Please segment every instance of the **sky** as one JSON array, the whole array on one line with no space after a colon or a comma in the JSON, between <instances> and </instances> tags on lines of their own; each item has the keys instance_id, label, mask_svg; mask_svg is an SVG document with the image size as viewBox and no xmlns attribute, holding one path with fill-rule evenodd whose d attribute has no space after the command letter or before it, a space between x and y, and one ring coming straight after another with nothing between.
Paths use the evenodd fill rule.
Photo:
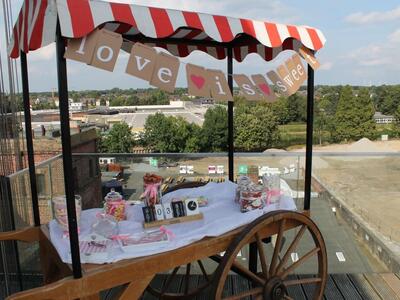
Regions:
<instances>
[{"instance_id":1,"label":"sky","mask_svg":"<svg viewBox=\"0 0 400 300\"><path fill-rule=\"evenodd\" d=\"M365 85L400 84L400 4L398 0L373 1L369 0L344 0L328 1L306 0L302 1L290 0L270 0L266 1L254 0L165 0L161 1L149 0L113 0L120 2L194 11L215 14L300 25L307 25L318 28L323 32L327 40L324 48L316 54L322 65L315 75L316 84L336 85L340 84ZM150 87L146 82L126 74L125 71L128 55L121 52L115 69L112 73L72 61L68 61L69 89L74 90L121 88L137 88ZM32 91L49 91L57 87L55 53L55 44L33 52L28 55L30 86ZM282 53L272 62L265 62L258 55L251 54L241 63L234 62L234 72L248 74L264 74L275 68L287 58L290 53ZM193 63L212 68L226 69L226 61L218 61L206 54L197 52L179 60L185 63ZM5 57L5 43L3 19L3 7L0 7L0 49L3 61ZM177 86L187 87L184 68L180 69ZM22 0L11 0L15 17L22 4Z\"/></svg>"}]
</instances>

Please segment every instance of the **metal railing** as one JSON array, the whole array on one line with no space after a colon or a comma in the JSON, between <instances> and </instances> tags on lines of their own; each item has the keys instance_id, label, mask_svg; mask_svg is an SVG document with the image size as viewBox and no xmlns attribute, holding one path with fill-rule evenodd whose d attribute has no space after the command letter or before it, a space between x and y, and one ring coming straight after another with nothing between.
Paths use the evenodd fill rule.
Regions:
<instances>
[{"instance_id":1,"label":"metal railing","mask_svg":"<svg viewBox=\"0 0 400 300\"><path fill-rule=\"evenodd\" d=\"M400 223L396 214L400 206L400 187L397 183L400 171L400 153L372 152L343 153L339 152L314 152L313 157L313 197L311 201L311 216L319 222L324 222L323 217L313 212L322 201L330 208L346 207L352 218L373 232L380 241L400 245ZM228 171L228 158L226 153L118 154L81 153L73 155L76 192L82 196L84 208L101 207L104 191L101 186L116 175L106 171L105 165L99 164L100 159L110 158L115 164L123 166L123 173L116 179L122 182L125 199L137 199L142 191L142 176L148 172L155 172L165 177L182 177L188 180L226 180ZM302 207L304 184L304 169L305 159L304 152L268 152L264 153L235 153L235 177L247 167L255 166L279 169L282 177L288 184L298 207ZM52 219L51 204L52 197L64 194L62 156L60 155L36 165L41 223L46 223ZM33 224L32 211L28 169L13 173L9 178L16 229ZM18 244L23 272L29 264L29 273L38 269L38 264L31 264L38 258L26 259L33 256L37 248ZM209 166L222 166L218 172ZM325 199L323 193L330 195Z\"/></svg>"}]
</instances>

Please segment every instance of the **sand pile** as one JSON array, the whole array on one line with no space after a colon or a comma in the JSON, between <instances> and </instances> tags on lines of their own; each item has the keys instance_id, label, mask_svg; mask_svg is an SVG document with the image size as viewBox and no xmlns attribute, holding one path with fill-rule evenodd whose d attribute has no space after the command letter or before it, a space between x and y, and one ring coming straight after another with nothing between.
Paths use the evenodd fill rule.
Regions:
<instances>
[{"instance_id":1,"label":"sand pile","mask_svg":"<svg viewBox=\"0 0 400 300\"><path fill-rule=\"evenodd\" d=\"M347 147L346 152L396 152L396 151L389 147L375 142L373 142L367 138L363 138L356 142L355 142Z\"/></svg>"},{"instance_id":2,"label":"sand pile","mask_svg":"<svg viewBox=\"0 0 400 300\"><path fill-rule=\"evenodd\" d=\"M287 151L283 149L271 148L266 150L265 149L264 153L268 153L281 152L287 152Z\"/></svg>"}]
</instances>

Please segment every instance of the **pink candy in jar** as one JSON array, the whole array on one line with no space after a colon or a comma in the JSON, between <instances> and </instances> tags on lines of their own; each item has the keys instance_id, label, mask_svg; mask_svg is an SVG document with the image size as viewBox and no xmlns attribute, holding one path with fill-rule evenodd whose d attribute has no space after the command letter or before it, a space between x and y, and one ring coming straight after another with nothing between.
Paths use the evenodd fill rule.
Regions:
<instances>
[{"instance_id":1,"label":"pink candy in jar","mask_svg":"<svg viewBox=\"0 0 400 300\"><path fill-rule=\"evenodd\" d=\"M64 232L64 233L68 233L69 232L68 223L68 217L67 210L66 197L64 196L60 196L53 199L52 200L52 206L53 216L56 220L59 225ZM80 195L75 195L75 199L76 215L78 226L79 226L80 217L82 208L81 199Z\"/></svg>"},{"instance_id":2,"label":"pink candy in jar","mask_svg":"<svg viewBox=\"0 0 400 300\"><path fill-rule=\"evenodd\" d=\"M240 194L240 206L241 212L246 212L254 210L263 208L265 201L265 193L262 189L257 187L252 190L241 191Z\"/></svg>"},{"instance_id":3,"label":"pink candy in jar","mask_svg":"<svg viewBox=\"0 0 400 300\"><path fill-rule=\"evenodd\" d=\"M106 195L105 199L104 210L105 214L109 215L114 217L117 222L127 219L126 218L125 210L126 206L126 202L123 198L121 194L117 192L113 189L111 189L111 191Z\"/></svg>"}]
</instances>

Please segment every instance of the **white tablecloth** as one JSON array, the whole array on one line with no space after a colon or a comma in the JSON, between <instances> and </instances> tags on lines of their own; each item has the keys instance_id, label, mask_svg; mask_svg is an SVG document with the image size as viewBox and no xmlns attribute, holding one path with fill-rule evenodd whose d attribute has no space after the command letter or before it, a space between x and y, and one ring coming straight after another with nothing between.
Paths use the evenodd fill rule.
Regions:
<instances>
[{"instance_id":1,"label":"white tablecloth","mask_svg":"<svg viewBox=\"0 0 400 300\"><path fill-rule=\"evenodd\" d=\"M279 209L290 210L296 210L296 206L293 200L290 196L290 190L285 181L281 185L284 193L281 198L280 205L273 204L261 210L256 210L245 213L240 213L239 204L234 202L236 190L236 184L230 182L220 183L209 183L203 187L192 189L179 190L164 196L162 201L170 201L173 197L188 196L192 197L203 196L209 199L209 205L200 209L204 216L203 220L165 226L176 235L171 241L155 249L137 250L129 252L125 252L117 247L112 249L106 256L101 258L81 255L81 262L99 264L116 262L124 259L142 257L176 249L200 240L206 237L215 237L221 235L241 226L249 223L264 214L271 211ZM119 234L131 234L143 231L142 223L143 221L142 206L136 205L127 207L127 220L119 223ZM67 263L71 263L70 247L68 238L63 237L63 233L54 219L49 223L51 241L57 250L63 262ZM91 233L91 226L94 222L96 218L96 214L102 211L101 209L90 209L82 212L80 224L80 238L87 236Z\"/></svg>"}]
</instances>

